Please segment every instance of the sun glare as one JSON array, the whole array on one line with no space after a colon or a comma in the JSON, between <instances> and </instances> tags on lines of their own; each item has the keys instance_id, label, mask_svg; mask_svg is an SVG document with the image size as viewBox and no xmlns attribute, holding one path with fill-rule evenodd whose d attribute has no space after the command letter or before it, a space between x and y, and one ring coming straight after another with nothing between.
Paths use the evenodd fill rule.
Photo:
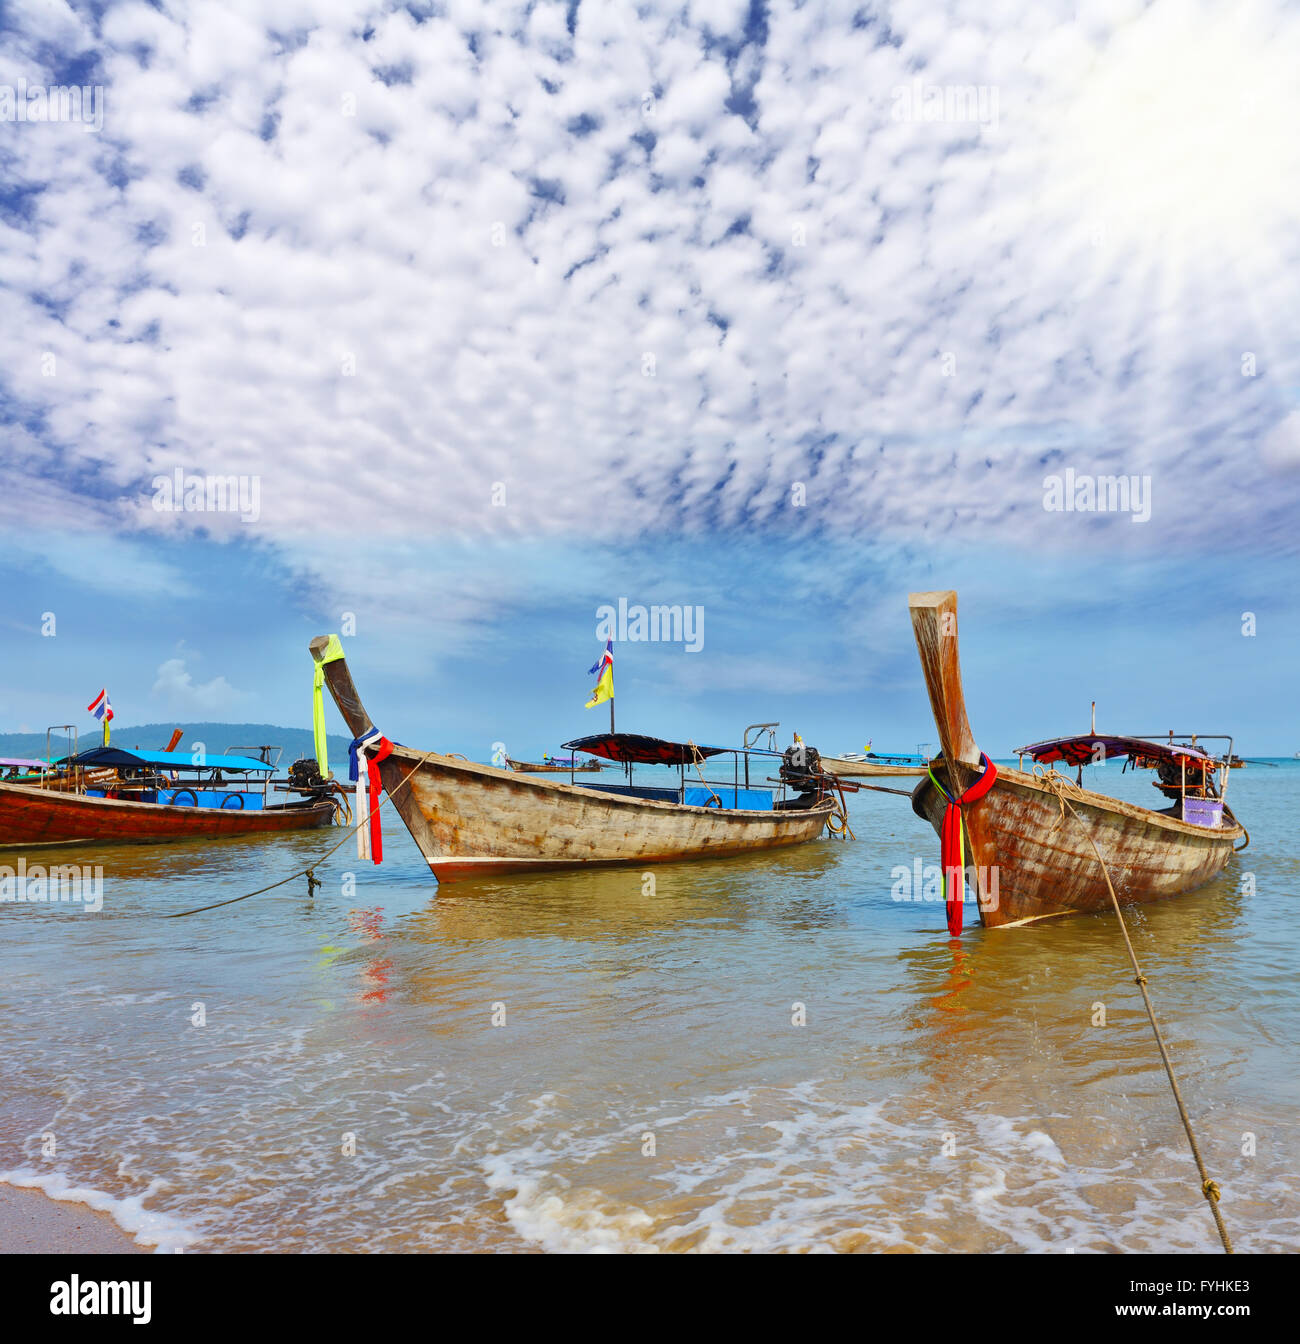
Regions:
<instances>
[{"instance_id":1,"label":"sun glare","mask_svg":"<svg viewBox=\"0 0 1300 1344\"><path fill-rule=\"evenodd\" d=\"M1080 194L1100 234L1117 247L1149 247L1178 262L1230 253L1237 262L1270 250L1270 240L1294 218L1300 95L1291 43L1238 11L1200 19L1193 5L1158 4L1120 30L1081 76L1077 91L1067 99L1063 138L1054 144L1053 172Z\"/></svg>"}]
</instances>

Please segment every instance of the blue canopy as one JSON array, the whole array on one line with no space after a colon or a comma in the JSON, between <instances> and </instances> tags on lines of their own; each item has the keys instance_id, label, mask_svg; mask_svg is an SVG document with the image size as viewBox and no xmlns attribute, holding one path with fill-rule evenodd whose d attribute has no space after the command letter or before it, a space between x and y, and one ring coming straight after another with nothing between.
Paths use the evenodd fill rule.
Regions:
<instances>
[{"instance_id":1,"label":"blue canopy","mask_svg":"<svg viewBox=\"0 0 1300 1344\"><path fill-rule=\"evenodd\" d=\"M80 753L74 757L63 757L57 764L66 765L75 764L82 767L113 768L151 766L177 771L196 771L219 769L237 772L253 771L272 772L274 767L254 758L222 755L206 755L201 763L194 763L187 753L172 753L157 751L133 751L111 746L100 746Z\"/></svg>"}]
</instances>

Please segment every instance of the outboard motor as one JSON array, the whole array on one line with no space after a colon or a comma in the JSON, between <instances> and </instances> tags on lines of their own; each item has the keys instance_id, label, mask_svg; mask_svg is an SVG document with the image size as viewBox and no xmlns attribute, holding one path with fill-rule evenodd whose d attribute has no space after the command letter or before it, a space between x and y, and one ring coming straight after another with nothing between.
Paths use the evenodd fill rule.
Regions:
<instances>
[{"instance_id":1,"label":"outboard motor","mask_svg":"<svg viewBox=\"0 0 1300 1344\"><path fill-rule=\"evenodd\" d=\"M313 758L300 758L291 765L288 774L288 782L292 789L306 793L316 792L328 788L328 784L321 775L317 761Z\"/></svg>"},{"instance_id":2,"label":"outboard motor","mask_svg":"<svg viewBox=\"0 0 1300 1344\"><path fill-rule=\"evenodd\" d=\"M784 752L779 774L781 779L798 795L818 795L822 788L821 780L822 774L820 755L817 750L802 743L795 743Z\"/></svg>"}]
</instances>

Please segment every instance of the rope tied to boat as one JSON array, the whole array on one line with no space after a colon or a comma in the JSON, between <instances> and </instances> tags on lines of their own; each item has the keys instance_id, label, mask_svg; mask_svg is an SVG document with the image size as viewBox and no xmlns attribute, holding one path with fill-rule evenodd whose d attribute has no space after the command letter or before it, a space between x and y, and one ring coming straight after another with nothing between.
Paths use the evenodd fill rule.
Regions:
<instances>
[{"instance_id":1,"label":"rope tied to boat","mask_svg":"<svg viewBox=\"0 0 1300 1344\"><path fill-rule=\"evenodd\" d=\"M1081 799L1085 796L1086 791L1056 770L1054 766L1046 766L1035 762L1032 771L1033 776L1043 782L1057 797L1059 806L1058 824L1066 819L1066 797L1067 793Z\"/></svg>"},{"instance_id":2,"label":"rope tied to boat","mask_svg":"<svg viewBox=\"0 0 1300 1344\"><path fill-rule=\"evenodd\" d=\"M351 836L346 832L341 839L324 852L308 867L300 869L273 883L243 895L185 911L172 913L163 917L173 919L205 912L239 902L275 889L301 877L307 876L311 881L314 869L346 843ZM422 755L398 784L375 804L370 814L372 823L382 807L397 796L425 762L438 753L431 749Z\"/></svg>"},{"instance_id":3,"label":"rope tied to boat","mask_svg":"<svg viewBox=\"0 0 1300 1344\"><path fill-rule=\"evenodd\" d=\"M328 782L331 788L331 800L335 806L334 824L351 827L353 816L351 797L338 781L332 779Z\"/></svg>"},{"instance_id":4,"label":"rope tied to boat","mask_svg":"<svg viewBox=\"0 0 1300 1344\"><path fill-rule=\"evenodd\" d=\"M1109 871L1092 834L1066 795L1068 790L1079 796L1084 792L1053 770L1041 771L1041 767L1035 767L1034 775L1060 800L1062 820L1067 809L1077 822L1087 838L1101 869L1135 975L1134 981L1139 987L1151 1026L1201 1181L1201 1191L1208 1203L1225 1253L1234 1254L1233 1247L1218 1206L1221 1198L1220 1187L1209 1175L1199 1149L1174 1071L1169 1053L1158 1024L1147 987L1147 980L1135 953Z\"/></svg>"},{"instance_id":5,"label":"rope tied to boat","mask_svg":"<svg viewBox=\"0 0 1300 1344\"><path fill-rule=\"evenodd\" d=\"M717 806L720 810L723 806L722 800L709 784L703 775L701 767L701 763L704 758L698 747L693 741L688 739L687 745L690 749L692 754L692 764L699 776L701 784L708 790L711 796L711 802L705 806Z\"/></svg>"},{"instance_id":6,"label":"rope tied to boat","mask_svg":"<svg viewBox=\"0 0 1300 1344\"><path fill-rule=\"evenodd\" d=\"M931 765L927 765L928 778L946 801L940 833L941 845L941 866L947 890L946 912L949 933L955 937L960 935L962 927L965 877L966 832L962 808L966 804L976 802L987 794L997 777L997 768L986 754L980 753L981 775L961 794L949 793L935 776Z\"/></svg>"},{"instance_id":7,"label":"rope tied to boat","mask_svg":"<svg viewBox=\"0 0 1300 1344\"><path fill-rule=\"evenodd\" d=\"M831 835L845 840L857 838L850 825L843 781L832 775L822 775L823 781L828 782L830 787L826 790L826 796L834 798L830 791L833 788L838 795L838 802L833 802L833 811L826 821L826 828Z\"/></svg>"}]
</instances>

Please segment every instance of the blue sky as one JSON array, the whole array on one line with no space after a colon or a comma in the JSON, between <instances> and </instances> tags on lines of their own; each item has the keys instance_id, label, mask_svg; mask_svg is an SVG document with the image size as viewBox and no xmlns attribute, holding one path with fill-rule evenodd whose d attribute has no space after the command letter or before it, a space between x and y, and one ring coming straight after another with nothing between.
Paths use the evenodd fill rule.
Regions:
<instances>
[{"instance_id":1,"label":"blue sky","mask_svg":"<svg viewBox=\"0 0 1300 1344\"><path fill-rule=\"evenodd\" d=\"M529 756L604 722L584 702L600 603L684 604L704 609L704 647L629 642L615 649L620 727L718 741L773 718L827 749L908 748L933 737L905 610L909 588L958 588L968 696L976 735L993 752L1085 724L1092 697L1106 729L1233 731L1254 754L1300 749L1291 685L1300 648L1295 523L1300 483L1299 246L1287 197L1298 174L1295 11L1253 2L1226 14L1185 4L1016 5L650 4L637 11L585 4L131 3L85 6L18 0L0 18L0 91L76 81L102 89L102 124L0 122L0 618L6 633L0 731L77 718L105 682L122 723L208 718L306 723L310 638L357 617L349 652L366 703L389 736L486 758L495 740ZM157 482L176 473L256 482L255 510L161 509ZM1148 508L1050 512L1046 480L1135 479Z\"/></svg>"}]
</instances>

